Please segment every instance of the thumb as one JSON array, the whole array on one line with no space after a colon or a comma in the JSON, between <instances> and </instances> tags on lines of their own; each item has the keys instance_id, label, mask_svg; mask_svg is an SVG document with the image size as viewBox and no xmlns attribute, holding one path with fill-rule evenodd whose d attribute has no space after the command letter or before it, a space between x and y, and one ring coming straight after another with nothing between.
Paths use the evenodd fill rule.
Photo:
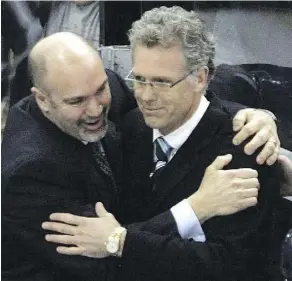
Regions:
<instances>
[{"instance_id":1,"label":"thumb","mask_svg":"<svg viewBox=\"0 0 292 281\"><path fill-rule=\"evenodd\" d=\"M234 131L238 131L241 130L245 123L247 122L248 118L248 111L245 109L240 110L238 113L237 113L233 119L233 129Z\"/></svg>"},{"instance_id":2,"label":"thumb","mask_svg":"<svg viewBox=\"0 0 292 281\"><path fill-rule=\"evenodd\" d=\"M95 210L98 217L104 217L108 215L109 214L105 208L104 207L103 203L99 202L97 202L95 206Z\"/></svg>"},{"instance_id":3,"label":"thumb","mask_svg":"<svg viewBox=\"0 0 292 281\"><path fill-rule=\"evenodd\" d=\"M287 165L291 165L292 162L291 161L287 156L283 155L279 155L278 157L278 161L281 165L285 166L285 165L289 166Z\"/></svg>"},{"instance_id":4,"label":"thumb","mask_svg":"<svg viewBox=\"0 0 292 281\"><path fill-rule=\"evenodd\" d=\"M218 156L213 162L210 166L214 169L219 170L223 169L224 167L224 166L228 165L231 161L232 159L232 155L230 154L229 154L222 156Z\"/></svg>"},{"instance_id":5,"label":"thumb","mask_svg":"<svg viewBox=\"0 0 292 281\"><path fill-rule=\"evenodd\" d=\"M278 163L279 163L281 167L284 171L285 172L291 175L292 173L292 162L287 156L283 155L279 155L278 158Z\"/></svg>"}]
</instances>

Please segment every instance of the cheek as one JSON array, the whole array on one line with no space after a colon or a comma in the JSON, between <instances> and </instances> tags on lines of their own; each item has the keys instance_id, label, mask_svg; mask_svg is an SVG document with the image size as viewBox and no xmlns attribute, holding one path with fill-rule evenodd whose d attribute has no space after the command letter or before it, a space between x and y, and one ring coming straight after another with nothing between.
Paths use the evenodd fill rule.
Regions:
<instances>
[{"instance_id":1,"label":"cheek","mask_svg":"<svg viewBox=\"0 0 292 281\"><path fill-rule=\"evenodd\" d=\"M186 112L190 107L191 102L189 100L187 96L181 95L182 96L173 97L167 100L165 100L165 104L168 110L168 113L171 115L170 118L177 118L177 116L182 114Z\"/></svg>"},{"instance_id":2,"label":"cheek","mask_svg":"<svg viewBox=\"0 0 292 281\"><path fill-rule=\"evenodd\" d=\"M167 111L173 112L175 109L178 102L176 98L170 94L166 94L158 97L158 101L157 99L159 105L167 109Z\"/></svg>"},{"instance_id":3,"label":"cheek","mask_svg":"<svg viewBox=\"0 0 292 281\"><path fill-rule=\"evenodd\" d=\"M142 99L140 94L136 94L135 92L134 97L139 107L143 106L144 103Z\"/></svg>"},{"instance_id":4,"label":"cheek","mask_svg":"<svg viewBox=\"0 0 292 281\"><path fill-rule=\"evenodd\" d=\"M140 94L135 91L134 92L134 97L138 102L140 99Z\"/></svg>"},{"instance_id":5,"label":"cheek","mask_svg":"<svg viewBox=\"0 0 292 281\"><path fill-rule=\"evenodd\" d=\"M77 121L82 120L84 113L84 109L82 108L74 108L70 107L70 108L63 109L61 112L62 119L66 122L72 123L76 123Z\"/></svg>"}]
</instances>

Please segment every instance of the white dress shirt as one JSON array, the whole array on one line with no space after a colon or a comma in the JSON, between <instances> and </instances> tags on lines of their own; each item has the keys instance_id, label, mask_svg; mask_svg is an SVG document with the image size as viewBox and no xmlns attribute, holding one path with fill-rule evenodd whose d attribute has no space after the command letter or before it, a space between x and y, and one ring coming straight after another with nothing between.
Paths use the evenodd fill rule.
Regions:
<instances>
[{"instance_id":1,"label":"white dress shirt","mask_svg":"<svg viewBox=\"0 0 292 281\"><path fill-rule=\"evenodd\" d=\"M209 101L207 100L205 96L202 96L199 106L190 119L177 129L165 136L161 134L159 130L155 129L153 131L153 142L159 137L163 137L164 139L173 149L170 155L168 162L173 158L176 153L188 138L192 132L196 127L205 113L209 105ZM170 209L173 215L177 225L180 236L184 239L192 239L203 242L206 240L204 233L197 217L187 200L183 200Z\"/></svg>"}]
</instances>

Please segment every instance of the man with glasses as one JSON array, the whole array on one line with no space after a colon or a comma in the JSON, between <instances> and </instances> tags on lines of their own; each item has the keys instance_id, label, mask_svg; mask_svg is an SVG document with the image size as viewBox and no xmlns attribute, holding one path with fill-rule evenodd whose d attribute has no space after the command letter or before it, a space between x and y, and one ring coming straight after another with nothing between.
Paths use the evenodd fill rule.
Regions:
<instances>
[{"instance_id":1,"label":"man with glasses","mask_svg":"<svg viewBox=\"0 0 292 281\"><path fill-rule=\"evenodd\" d=\"M2 254L4 258L2 264L2 280L40 280L44 281L59 280L116 280L119 272L120 260L109 259L101 260L90 259L83 257L70 257L58 254L54 245L45 241L45 233L40 226L53 211L70 212L88 217L94 215L94 204L98 201L102 201L108 210L118 215L124 210L119 207L118 200L123 191L120 186L121 182L122 163L120 137L113 124L108 119L112 93L113 99L123 96L127 88L121 79L113 72L105 71L98 53L79 36L65 32L52 35L41 40L31 51L29 61L34 86L31 90L33 95L22 100L10 109L2 143L2 160L1 164L2 178ZM233 213L255 204L255 199L258 187L257 172L253 170L239 169L235 171L222 171L231 159L229 155L214 161L205 177L200 197L205 193L205 198L198 199L211 216L223 213ZM112 255L119 255L118 238L125 233L123 228L118 228L107 245ZM104 220L104 233L107 233L107 219L113 220L111 226L114 230L118 224L114 221L114 217L102 211L99 216ZM218 186L218 193L211 198L208 197L208 188ZM141 206L135 210L131 209L131 195L128 206L125 200L123 207L137 213ZM236 181L243 177L241 187L235 190ZM273 158L277 151L273 150L267 155ZM157 218L171 215L170 210ZM110 256L103 242L105 256ZM141 225L132 224L133 229L139 229ZM275 134L269 132L268 137L277 138ZM155 220L146 223L157 225ZM203 214L198 213L198 219L203 218ZM143 194L143 186L137 192ZM264 127L272 121L268 120ZM162 224L160 230L165 231ZM133 275L129 272L129 280ZM214 176L218 179L213 183ZM191 197L190 202L195 200Z\"/></svg>"},{"instance_id":2,"label":"man with glasses","mask_svg":"<svg viewBox=\"0 0 292 281\"><path fill-rule=\"evenodd\" d=\"M275 272L269 272L269 245L274 227L275 204L279 196L278 167L274 166L258 165L255 156L243 155L243 143L235 148L232 142L234 135L232 124L232 115L212 93L205 92L214 68L214 43L196 13L188 12L178 7L169 8L163 7L145 13L140 20L134 23L129 35L133 53L133 71L128 75L127 80L133 82L135 96L140 110L132 111L124 121L124 171L125 176L124 187L128 189L123 194L123 201L127 206L132 205L134 212L127 214L127 219L137 221L147 219L171 209L174 217L162 215L144 223L122 227L99 203L96 210L99 218L87 218L61 213L53 214L49 217L59 223L45 222L43 228L57 231L66 235L47 235L46 240L65 245L57 248L59 253L70 255L82 255L99 258L114 254L122 258L119 279L130 280L240 280L245 281L275 280L271 277ZM218 154L232 154L233 159L229 158L227 168L234 169L241 167L252 168L258 170L261 186L258 200L254 206L236 214L210 218L204 211L204 205L200 205L201 186L206 182L203 178L206 169ZM194 230L194 215L200 218L201 229ZM207 185L219 181L219 177L214 177ZM193 191L197 191L198 199L192 200ZM212 198L216 191L212 190L207 197ZM251 187L251 194L257 195Z\"/></svg>"},{"instance_id":3,"label":"man with glasses","mask_svg":"<svg viewBox=\"0 0 292 281\"><path fill-rule=\"evenodd\" d=\"M132 88L138 90L149 85L150 85L155 88L162 90L169 90L175 86L179 83L186 79L187 77L193 73L193 71L191 71L177 81L172 83L167 81L163 78L154 79L154 80L150 82L145 81L145 78L139 76L135 76L133 73L133 69L132 69L125 79L127 81L132 82Z\"/></svg>"}]
</instances>

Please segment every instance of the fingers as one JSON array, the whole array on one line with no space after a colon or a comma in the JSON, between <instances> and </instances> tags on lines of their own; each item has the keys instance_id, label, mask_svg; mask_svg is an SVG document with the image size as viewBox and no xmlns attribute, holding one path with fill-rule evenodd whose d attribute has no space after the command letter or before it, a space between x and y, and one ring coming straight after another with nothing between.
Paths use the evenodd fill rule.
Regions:
<instances>
[{"instance_id":1,"label":"fingers","mask_svg":"<svg viewBox=\"0 0 292 281\"><path fill-rule=\"evenodd\" d=\"M236 177L243 179L256 178L258 177L258 172L256 170L249 168L238 168L240 169L226 170L226 172L234 173L233 174L233 176Z\"/></svg>"},{"instance_id":2,"label":"fingers","mask_svg":"<svg viewBox=\"0 0 292 281\"><path fill-rule=\"evenodd\" d=\"M252 207L257 205L258 201L256 197L252 197L248 198L244 198L246 199L242 200L241 205L241 210L243 210L249 207Z\"/></svg>"},{"instance_id":3,"label":"fingers","mask_svg":"<svg viewBox=\"0 0 292 281\"><path fill-rule=\"evenodd\" d=\"M274 135L266 129L263 129L256 133L259 129L261 123L256 123L251 121L243 127L243 129L235 136L233 140L233 144L238 145L247 138L252 135L255 134L255 135L252 139L244 148L245 154L249 155L253 154L258 148L264 145L264 147L258 156L256 161L260 165L266 162L269 166L275 163L279 155L280 143L279 141L274 139Z\"/></svg>"},{"instance_id":4,"label":"fingers","mask_svg":"<svg viewBox=\"0 0 292 281\"><path fill-rule=\"evenodd\" d=\"M233 139L233 143L234 145L238 145L240 144L250 136L255 134L259 129L257 125L251 121L245 125L236 135Z\"/></svg>"},{"instance_id":5,"label":"fingers","mask_svg":"<svg viewBox=\"0 0 292 281\"><path fill-rule=\"evenodd\" d=\"M95 208L97 216L99 217L114 216L106 210L104 206L101 202L100 202L96 203L96 204Z\"/></svg>"},{"instance_id":6,"label":"fingers","mask_svg":"<svg viewBox=\"0 0 292 281\"><path fill-rule=\"evenodd\" d=\"M248 117L247 113L249 109L245 109L241 110L237 113L233 119L233 130L235 131L239 131L244 125L247 121Z\"/></svg>"},{"instance_id":7,"label":"fingers","mask_svg":"<svg viewBox=\"0 0 292 281\"><path fill-rule=\"evenodd\" d=\"M82 217L66 213L54 213L50 215L50 219L56 221L58 221L73 225L81 225L85 223L86 219L85 217Z\"/></svg>"},{"instance_id":8,"label":"fingers","mask_svg":"<svg viewBox=\"0 0 292 281\"><path fill-rule=\"evenodd\" d=\"M279 154L280 146L279 148L279 143L271 138L272 139L269 139L262 150L259 155L258 155L256 160L259 165L262 165L266 160L268 165L271 165L276 162L277 159Z\"/></svg>"},{"instance_id":9,"label":"fingers","mask_svg":"<svg viewBox=\"0 0 292 281\"><path fill-rule=\"evenodd\" d=\"M265 144L268 140L270 136L266 131L267 130L260 130L252 139L246 146L245 144L244 150L247 155L252 155L257 149Z\"/></svg>"},{"instance_id":10,"label":"fingers","mask_svg":"<svg viewBox=\"0 0 292 281\"><path fill-rule=\"evenodd\" d=\"M210 168L208 169L212 169L221 170L222 169L231 162L232 158L232 155L230 154L226 154L228 155L220 156L216 157L216 158L211 165L209 165L207 169Z\"/></svg>"},{"instance_id":11,"label":"fingers","mask_svg":"<svg viewBox=\"0 0 292 281\"><path fill-rule=\"evenodd\" d=\"M239 184L241 188L241 190L247 190L254 189L258 190L260 187L260 185L258 179L254 178L250 178L252 179L244 179L240 180Z\"/></svg>"},{"instance_id":12,"label":"fingers","mask_svg":"<svg viewBox=\"0 0 292 281\"><path fill-rule=\"evenodd\" d=\"M244 190L243 194L242 192L242 197L245 198L254 198L252 197L257 198L258 196L258 192L259 192L257 188L252 188Z\"/></svg>"},{"instance_id":13,"label":"fingers","mask_svg":"<svg viewBox=\"0 0 292 281\"><path fill-rule=\"evenodd\" d=\"M280 165L285 167L286 166L292 165L292 162L291 161L287 156L283 155L279 155L278 157L278 161Z\"/></svg>"},{"instance_id":14,"label":"fingers","mask_svg":"<svg viewBox=\"0 0 292 281\"><path fill-rule=\"evenodd\" d=\"M72 255L82 255L84 251L84 249L80 247L68 247L61 246L57 247L57 252L61 254Z\"/></svg>"},{"instance_id":15,"label":"fingers","mask_svg":"<svg viewBox=\"0 0 292 281\"><path fill-rule=\"evenodd\" d=\"M54 222L45 222L42 224L42 228L46 230L54 231L59 233L71 235L75 235L76 233L76 226L68 225L60 223Z\"/></svg>"},{"instance_id":16,"label":"fingers","mask_svg":"<svg viewBox=\"0 0 292 281\"><path fill-rule=\"evenodd\" d=\"M257 200L258 194L258 189L256 188L252 188L254 189L248 189L241 193L240 199L237 204L237 208L236 212L244 210L250 207L256 206L258 202L258 198Z\"/></svg>"},{"instance_id":17,"label":"fingers","mask_svg":"<svg viewBox=\"0 0 292 281\"><path fill-rule=\"evenodd\" d=\"M269 157L268 157L266 161L267 165L271 166L272 165L277 161L280 151L280 142L275 149L273 154Z\"/></svg>"},{"instance_id":18,"label":"fingers","mask_svg":"<svg viewBox=\"0 0 292 281\"><path fill-rule=\"evenodd\" d=\"M264 147L260 154L257 158L257 163L261 165L266 162L269 166L270 165L274 164L279 154L280 144L278 137L275 123L270 116L266 113L260 110L249 109L245 109L240 111L235 118L234 123L239 123L238 128L234 129L236 131L240 130L234 138L232 143L235 145L239 145L250 136L255 135L251 141L245 146L244 150L246 154L250 155L254 153L258 148L264 145ZM241 124L246 123L244 126Z\"/></svg>"},{"instance_id":19,"label":"fingers","mask_svg":"<svg viewBox=\"0 0 292 281\"><path fill-rule=\"evenodd\" d=\"M47 234L45 237L46 241L54 243L69 245L77 245L80 241L75 236L65 235Z\"/></svg>"}]
</instances>

